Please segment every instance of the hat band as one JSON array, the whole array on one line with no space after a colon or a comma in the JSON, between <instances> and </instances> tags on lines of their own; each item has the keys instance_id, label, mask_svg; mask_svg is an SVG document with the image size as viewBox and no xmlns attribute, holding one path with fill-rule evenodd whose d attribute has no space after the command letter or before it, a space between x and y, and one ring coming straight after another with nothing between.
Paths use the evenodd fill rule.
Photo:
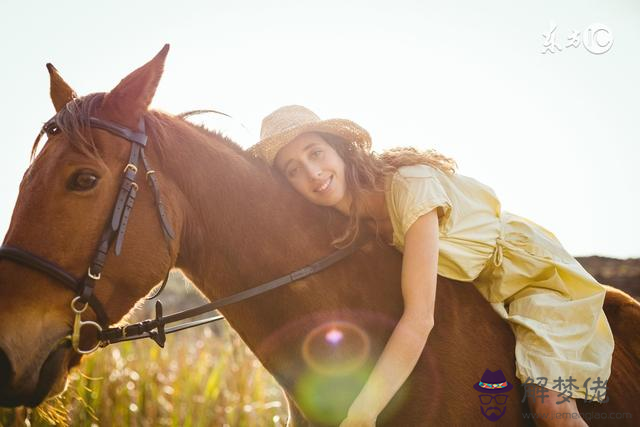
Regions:
<instances>
[{"instance_id":1,"label":"hat band","mask_svg":"<svg viewBox=\"0 0 640 427\"><path fill-rule=\"evenodd\" d=\"M480 380L479 385L479 386L486 389L498 389L507 387L507 381L500 383L485 383L481 381Z\"/></svg>"}]
</instances>

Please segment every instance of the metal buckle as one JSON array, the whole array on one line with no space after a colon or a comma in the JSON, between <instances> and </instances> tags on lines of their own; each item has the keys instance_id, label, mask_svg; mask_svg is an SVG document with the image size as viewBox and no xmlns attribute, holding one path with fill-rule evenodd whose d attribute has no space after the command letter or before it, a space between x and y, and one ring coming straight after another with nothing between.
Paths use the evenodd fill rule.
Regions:
<instances>
[{"instance_id":1,"label":"metal buckle","mask_svg":"<svg viewBox=\"0 0 640 427\"><path fill-rule=\"evenodd\" d=\"M125 173L130 169L133 171L134 175L136 174L138 169L137 168L134 164L128 163L125 167L123 171Z\"/></svg>"},{"instance_id":2,"label":"metal buckle","mask_svg":"<svg viewBox=\"0 0 640 427\"><path fill-rule=\"evenodd\" d=\"M89 266L88 271L88 273L87 273L89 277L95 280L99 280L101 276L101 273L99 273L96 275L95 275L91 272L91 268Z\"/></svg>"},{"instance_id":3,"label":"metal buckle","mask_svg":"<svg viewBox=\"0 0 640 427\"><path fill-rule=\"evenodd\" d=\"M83 354L89 354L95 352L98 348L102 346L102 342L98 340L98 343L92 348L88 350L82 350L80 347L80 334L83 326L92 326L97 329L98 333L102 332L102 328L98 323L91 321L82 321L81 318L82 313L87 309L88 303L85 302L81 308L76 308L76 304L81 298L80 296L76 296L71 302L71 308L75 314L72 334L71 339L72 348L78 353Z\"/></svg>"}]
</instances>

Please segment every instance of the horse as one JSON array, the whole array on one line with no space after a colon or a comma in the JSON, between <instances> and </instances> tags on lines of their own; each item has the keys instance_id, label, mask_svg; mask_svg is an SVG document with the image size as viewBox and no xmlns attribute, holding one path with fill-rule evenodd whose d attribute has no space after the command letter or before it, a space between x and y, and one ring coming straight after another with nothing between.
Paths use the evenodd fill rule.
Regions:
<instances>
[{"instance_id":1,"label":"horse","mask_svg":"<svg viewBox=\"0 0 640 427\"><path fill-rule=\"evenodd\" d=\"M160 184L160 193L174 237L167 240L157 212L153 189L141 182L120 254L107 253L101 277L97 280L93 295L101 304L109 324L119 322L143 298L153 291L170 269L179 269L212 301L252 287L295 270L333 252L332 239L346 225L346 219L307 202L265 164L228 139L175 115L148 109L163 73L168 44L151 60L125 77L112 90L79 97L54 66L48 64L51 100L60 119L58 132L52 132L36 157L38 138L34 144L31 163L23 177L4 244L18 247L51 261L76 277L83 277L117 198L132 143L112 133L90 125L88 117L96 117L133 130L143 122L148 134L147 157ZM338 425L369 374L402 313L400 278L402 257L397 250L376 240L373 230L364 229L365 243L347 258L326 269L285 286L220 309L227 321L281 386L288 402L289 426ZM378 426L481 425L491 423L481 415L478 393L474 388L486 370L502 370L508 382L514 385L499 424L531 425L523 386L515 375L514 333L472 285L438 276L434 327L412 374L377 419ZM68 344L74 317L69 305L75 294L48 275L6 258L0 258L0 406L34 406L64 391L69 372L83 357ZM631 419L592 419L592 425L631 425L640 415L637 403L640 399L640 344L636 336L640 321L640 305L628 295L608 286L604 307L616 339L606 403L577 402L581 413L630 413ZM80 338L81 345L91 347L96 336L85 331ZM84 314L98 323L99 315L89 308Z\"/></svg>"}]
</instances>

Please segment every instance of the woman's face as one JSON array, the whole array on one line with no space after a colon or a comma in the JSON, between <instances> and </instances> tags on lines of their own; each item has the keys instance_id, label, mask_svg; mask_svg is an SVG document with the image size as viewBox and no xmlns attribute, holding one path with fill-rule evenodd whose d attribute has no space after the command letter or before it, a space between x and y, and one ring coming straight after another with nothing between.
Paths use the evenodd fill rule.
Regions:
<instances>
[{"instance_id":1,"label":"woman's face","mask_svg":"<svg viewBox=\"0 0 640 427\"><path fill-rule=\"evenodd\" d=\"M280 150L275 159L275 165L284 175L294 188L306 198L313 203L324 206L330 206L348 212L348 201L345 176L345 163L336 151L317 133L306 133L299 136Z\"/></svg>"}]
</instances>

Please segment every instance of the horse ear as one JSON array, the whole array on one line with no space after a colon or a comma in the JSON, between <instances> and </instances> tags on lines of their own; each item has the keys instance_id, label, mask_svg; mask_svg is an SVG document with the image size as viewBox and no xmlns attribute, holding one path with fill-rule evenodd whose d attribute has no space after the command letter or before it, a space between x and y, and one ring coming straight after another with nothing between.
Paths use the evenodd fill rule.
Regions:
<instances>
[{"instance_id":1,"label":"horse ear","mask_svg":"<svg viewBox=\"0 0 640 427\"><path fill-rule=\"evenodd\" d=\"M51 63L47 63L46 66L50 76L50 95L56 112L60 111L70 100L77 97L77 95L73 89L66 83L57 70Z\"/></svg>"},{"instance_id":2,"label":"horse ear","mask_svg":"<svg viewBox=\"0 0 640 427\"><path fill-rule=\"evenodd\" d=\"M103 104L103 108L116 115L119 120L132 126L137 125L137 121L147 110L153 98L163 72L164 64L169 48L169 44L165 44L158 54L151 60L125 77L113 90L106 94Z\"/></svg>"}]
</instances>

